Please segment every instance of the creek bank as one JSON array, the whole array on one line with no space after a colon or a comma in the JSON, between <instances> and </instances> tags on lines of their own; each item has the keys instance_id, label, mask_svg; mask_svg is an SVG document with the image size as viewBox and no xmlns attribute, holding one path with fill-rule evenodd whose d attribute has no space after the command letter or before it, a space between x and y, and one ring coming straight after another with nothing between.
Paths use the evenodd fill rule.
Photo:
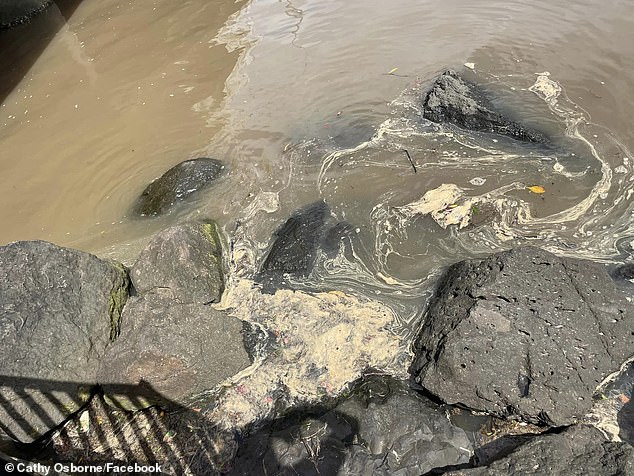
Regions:
<instances>
[{"instance_id":1,"label":"creek bank","mask_svg":"<svg viewBox=\"0 0 634 476\"><path fill-rule=\"evenodd\" d=\"M631 282L611 279L603 265L559 257L530 246L458 263L447 270L426 313L413 349L417 352L410 370L423 387L405 381L411 356L402 349L409 344L390 331L394 312L384 304L335 291L310 293L281 287L265 294L257 282L228 274L225 242L212 222L182 224L159 233L140 254L129 273L122 266L42 242L13 244L0 248L2 365L20 379L52 379L40 393L55 393L55 380L85 379L88 405L77 413L77 405L47 427L55 431L37 441L57 449L57 459L89 454L94 461L169 462L171 474L247 474L255 461L264 462L262 474L300 467L308 474L378 473L408 475L519 466L548 440L599 456L595 474L607 474L629 461L632 447L593 437L593 430L579 425L591 409L596 388L628 358L632 343ZM470 431L451 423L440 401L507 419L539 423L542 435L525 434L504 444L499 442L510 430L502 430L485 449L472 439L473 433L487 431L476 423ZM323 219L318 232L308 226L280 227L270 248L285 257L303 232L311 235L308 247L298 247L291 272L310 273L305 251L336 249L346 224L330 224L325 204L316 208ZM51 346L50 331L61 326L57 320L73 324L64 334L69 344L61 350ZM558 469L560 454L540 449L540 466ZM100 323L77 333L77 309ZM5 344L26 354L25 360L11 360ZM38 321L36 338L25 332ZM36 373L50 364L57 373ZM582 471L576 460L565 463ZM34 403L22 396L25 409ZM301 212L290 217L301 224Z\"/></svg>"}]
</instances>

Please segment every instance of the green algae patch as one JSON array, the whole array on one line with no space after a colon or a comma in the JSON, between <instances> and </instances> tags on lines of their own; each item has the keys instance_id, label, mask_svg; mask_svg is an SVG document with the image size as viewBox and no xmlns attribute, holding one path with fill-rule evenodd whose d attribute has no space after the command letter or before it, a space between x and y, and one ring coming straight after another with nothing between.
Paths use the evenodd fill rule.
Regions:
<instances>
[{"instance_id":1,"label":"green algae patch","mask_svg":"<svg viewBox=\"0 0 634 476\"><path fill-rule=\"evenodd\" d=\"M116 281L110 293L108 308L108 312L110 323L110 341L114 341L120 334L122 312L129 296L130 280L128 276L126 268L121 264L117 262L111 261L112 266L116 268L120 275L120 279Z\"/></svg>"}]
</instances>

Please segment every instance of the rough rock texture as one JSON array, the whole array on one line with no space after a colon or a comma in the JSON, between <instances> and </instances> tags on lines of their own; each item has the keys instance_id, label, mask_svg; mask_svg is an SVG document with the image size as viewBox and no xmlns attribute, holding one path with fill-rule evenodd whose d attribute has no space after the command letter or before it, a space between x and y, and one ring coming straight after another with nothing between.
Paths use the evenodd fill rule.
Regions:
<instances>
[{"instance_id":1,"label":"rough rock texture","mask_svg":"<svg viewBox=\"0 0 634 476\"><path fill-rule=\"evenodd\" d=\"M170 289L158 289L146 296L130 298L124 310L121 336L106 351L98 375L99 383L104 386L107 397L117 406L127 409L143 408L158 403L170 405L170 401L183 405L190 403L190 399L198 393L212 390L224 380L233 376L252 364L244 347L242 334L243 324L239 319L233 318L202 304L177 304ZM124 395L117 395L117 384L140 384L150 385L153 390L164 397L164 401L156 401L152 398L131 400Z\"/></svg>"},{"instance_id":2,"label":"rough rock texture","mask_svg":"<svg viewBox=\"0 0 634 476\"><path fill-rule=\"evenodd\" d=\"M142 193L134 207L134 212L139 215L159 215L169 210L175 203L184 199L210 184L221 175L224 165L219 160L208 158L198 158L185 161L173 167L160 177L148 185Z\"/></svg>"},{"instance_id":3,"label":"rough rock texture","mask_svg":"<svg viewBox=\"0 0 634 476\"><path fill-rule=\"evenodd\" d=\"M546 434L533 438L507 456L492 463L487 467L469 469L446 473L447 476L458 476L533 475L610 476L634 474L634 448L627 444L610 442L605 439L599 430L587 425L575 425L558 434Z\"/></svg>"},{"instance_id":4,"label":"rough rock texture","mask_svg":"<svg viewBox=\"0 0 634 476\"><path fill-rule=\"evenodd\" d=\"M54 0L0 0L0 30L8 29L29 21L32 18L42 12L52 4Z\"/></svg>"},{"instance_id":5,"label":"rough rock texture","mask_svg":"<svg viewBox=\"0 0 634 476\"><path fill-rule=\"evenodd\" d=\"M14 243L0 248L0 372L3 376L0 380L0 425L19 440L28 442L57 425L81 404L87 393L82 389L95 383L99 361L111 341L118 334L121 312L128 296L129 280L123 266L102 260L87 253L59 247L45 242L36 241ZM62 381L63 392L54 397L49 392L59 386Z\"/></svg>"},{"instance_id":6,"label":"rough rock texture","mask_svg":"<svg viewBox=\"0 0 634 476\"><path fill-rule=\"evenodd\" d=\"M565 425L576 421L591 408L593 391L605 377L618 370L634 351L634 314L626 297L610 278L603 266L585 261L560 258L536 248L526 247L492 255L482 260L466 260L450 267L441 280L435 297L427 310L422 330L415 344L417 355L412 370L422 386L449 403L461 403L471 408L490 412L501 416L518 415L529 421L557 425Z\"/></svg>"},{"instance_id":7,"label":"rough rock texture","mask_svg":"<svg viewBox=\"0 0 634 476\"><path fill-rule=\"evenodd\" d=\"M540 134L506 118L499 113L495 112L484 95L475 85L467 83L455 71L447 71L438 78L426 96L423 103L424 117L434 122L443 123L447 122L468 130L487 132L504 135L518 140L532 142L544 142L545 138Z\"/></svg>"},{"instance_id":8,"label":"rough rock texture","mask_svg":"<svg viewBox=\"0 0 634 476\"><path fill-rule=\"evenodd\" d=\"M197 303L204 304L219 301L224 289L224 278L222 256L222 245L215 223L200 224L190 223L172 227L157 234L139 256L130 271L132 282L137 292L141 295L158 288L166 288L171 290L174 297L179 303Z\"/></svg>"},{"instance_id":9,"label":"rough rock texture","mask_svg":"<svg viewBox=\"0 0 634 476\"><path fill-rule=\"evenodd\" d=\"M467 463L471 455L471 445L464 431L451 425L442 410L407 387L405 383L386 377L372 377L359 384L350 397L330 411L303 410L271 425L247 439L240 449L229 474L241 475L264 474L295 474L310 475L325 474L421 475L434 468Z\"/></svg>"}]
</instances>

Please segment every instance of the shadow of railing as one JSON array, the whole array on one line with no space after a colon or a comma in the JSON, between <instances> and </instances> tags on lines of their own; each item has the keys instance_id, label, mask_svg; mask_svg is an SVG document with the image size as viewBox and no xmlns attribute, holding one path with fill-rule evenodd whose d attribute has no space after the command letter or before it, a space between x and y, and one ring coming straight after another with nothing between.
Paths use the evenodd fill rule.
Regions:
<instances>
[{"instance_id":1,"label":"shadow of railing","mask_svg":"<svg viewBox=\"0 0 634 476\"><path fill-rule=\"evenodd\" d=\"M105 388L80 382L58 381L6 376L0 376L0 457L8 461L40 462L47 466L55 463L132 465L137 464L141 466L158 465L165 474L204 474L217 473L217 468L232 456L235 444L233 434L219 430L206 419L200 410L188 408L167 399L145 382L136 385L110 384Z\"/></svg>"}]
</instances>

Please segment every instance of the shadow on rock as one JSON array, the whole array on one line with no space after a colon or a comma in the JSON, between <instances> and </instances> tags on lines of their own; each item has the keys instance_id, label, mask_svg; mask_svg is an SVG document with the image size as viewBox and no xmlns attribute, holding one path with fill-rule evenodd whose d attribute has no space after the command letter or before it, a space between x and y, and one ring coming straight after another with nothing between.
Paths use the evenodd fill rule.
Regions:
<instances>
[{"instance_id":1,"label":"shadow on rock","mask_svg":"<svg viewBox=\"0 0 634 476\"><path fill-rule=\"evenodd\" d=\"M165 397L157 393L149 384L142 382L138 385L110 385L110 399L105 398L100 387L92 387L87 401L63 422L31 443L21 443L11 429L17 427L26 434L36 431L33 415L43 422L50 418L51 409L63 406L64 397L74 398L76 387L85 385L79 382L52 381L0 376L3 393L9 392L18 398L10 402L5 399L0 400L0 457L9 462L39 462L47 466L55 463L133 465L152 467L158 465L164 474L213 474L236 454L233 434L218 431L198 412L171 401L171 411L167 412L155 406L134 412L123 411L110 405L111 400L124 400L134 402L133 406L142 407L149 401L166 401ZM104 474L120 474L122 472L105 468Z\"/></svg>"},{"instance_id":2,"label":"shadow on rock","mask_svg":"<svg viewBox=\"0 0 634 476\"><path fill-rule=\"evenodd\" d=\"M463 430L451 424L442 409L409 387L407 383L383 375L374 375L360 379L349 394L330 410L323 407L301 408L271 423L245 440L241 446L229 474L234 475L298 474L307 475L367 474L382 475L398 474L407 475L419 475L438 467L459 467L468 464L473 453L472 446Z\"/></svg>"}]
</instances>

